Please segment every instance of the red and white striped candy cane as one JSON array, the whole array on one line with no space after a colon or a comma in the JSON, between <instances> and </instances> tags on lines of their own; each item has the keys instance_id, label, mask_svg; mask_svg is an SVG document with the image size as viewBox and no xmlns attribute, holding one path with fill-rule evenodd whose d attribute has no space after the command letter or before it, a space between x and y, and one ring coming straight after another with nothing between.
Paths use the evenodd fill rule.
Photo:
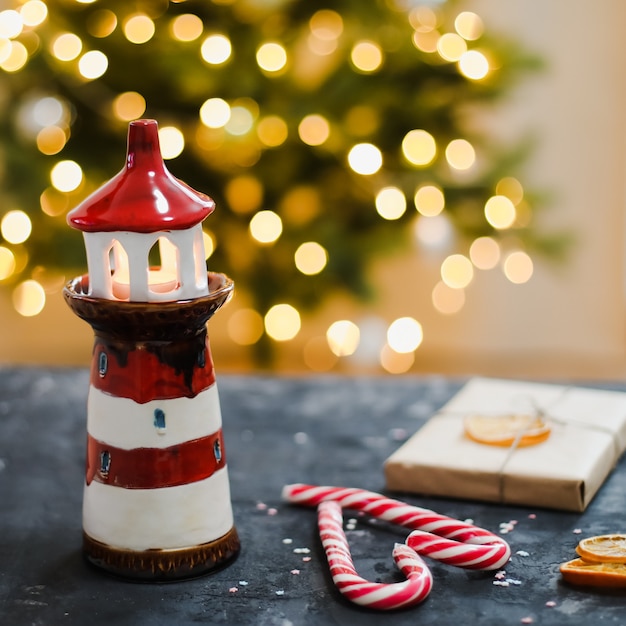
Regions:
<instances>
[{"instance_id":1,"label":"red and white striped candy cane","mask_svg":"<svg viewBox=\"0 0 626 626\"><path fill-rule=\"evenodd\" d=\"M414 530L407 539L407 544L419 553L455 566L471 569L490 570L502 568L510 559L510 547L504 540L488 531L468 523L438 514L431 510L414 506L363 489L299 484L284 486L282 494L284 500L296 504L315 506L324 501L335 501L343 508L364 512L377 519L388 521Z\"/></svg>"},{"instance_id":2,"label":"red and white striped candy cane","mask_svg":"<svg viewBox=\"0 0 626 626\"><path fill-rule=\"evenodd\" d=\"M413 549L404 544L396 544L392 553L394 560L408 580L396 583L381 583L371 582L359 576L355 568L346 536L343 530L343 519L340 505L333 501L325 501L318 505L318 523L321 540L324 548L334 583L340 592L349 600L361 606L382 610L391 610L416 604L424 600L432 589L432 576L426 565Z\"/></svg>"}]
</instances>

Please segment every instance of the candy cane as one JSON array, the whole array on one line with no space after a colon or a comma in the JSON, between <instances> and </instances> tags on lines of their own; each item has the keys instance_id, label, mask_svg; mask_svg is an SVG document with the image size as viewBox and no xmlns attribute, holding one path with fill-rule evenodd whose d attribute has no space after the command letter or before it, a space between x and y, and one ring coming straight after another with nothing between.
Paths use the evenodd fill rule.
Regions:
<instances>
[{"instance_id":1,"label":"candy cane","mask_svg":"<svg viewBox=\"0 0 626 626\"><path fill-rule=\"evenodd\" d=\"M487 570L500 569L510 559L510 547L505 541L490 532L468 523L438 514L431 510L413 506L363 489L297 484L284 486L282 496L286 501L296 504L315 506L324 501L335 501L343 508L364 512L375 518L395 523L413 530L407 539L407 544L417 552L446 563L465 568Z\"/></svg>"},{"instance_id":2,"label":"candy cane","mask_svg":"<svg viewBox=\"0 0 626 626\"><path fill-rule=\"evenodd\" d=\"M507 543L500 540L496 541L492 544L473 545L435 536L431 533L415 530L406 538L406 544L421 555L429 557L447 564L466 569L487 570L499 569L506 564L510 556L510 549Z\"/></svg>"},{"instance_id":3,"label":"candy cane","mask_svg":"<svg viewBox=\"0 0 626 626\"><path fill-rule=\"evenodd\" d=\"M343 519L340 505L333 501L325 501L318 505L318 524L321 538L334 583L340 592L349 600L359 605L381 610L389 610L414 605L424 600L432 589L432 576L425 564L413 549L404 544L396 544L392 553L394 560L408 580L396 583L377 583L368 581L357 574L350 552L349 545L342 527Z\"/></svg>"}]
</instances>

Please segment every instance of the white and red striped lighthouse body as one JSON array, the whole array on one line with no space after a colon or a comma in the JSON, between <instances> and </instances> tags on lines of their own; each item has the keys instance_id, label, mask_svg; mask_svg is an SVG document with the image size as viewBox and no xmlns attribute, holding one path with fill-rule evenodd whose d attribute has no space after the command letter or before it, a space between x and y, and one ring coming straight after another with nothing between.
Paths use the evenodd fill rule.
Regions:
<instances>
[{"instance_id":1,"label":"white and red striped lighthouse body","mask_svg":"<svg viewBox=\"0 0 626 626\"><path fill-rule=\"evenodd\" d=\"M234 283L220 274L208 273L209 295L191 300L160 303L114 302L87 295L86 277L77 278L65 288L66 299L76 314L91 324L95 332L87 410L87 456L83 506L84 551L89 561L117 575L146 580L167 580L200 575L224 565L238 554L239 542L233 520L220 406L205 322L229 298Z\"/></svg>"},{"instance_id":2,"label":"white and red striped lighthouse body","mask_svg":"<svg viewBox=\"0 0 626 626\"><path fill-rule=\"evenodd\" d=\"M232 531L233 523L219 400L208 343L200 350L205 366L188 373L177 373L176 365L160 361L162 356L140 345L131 346L127 352L119 353L102 339L96 339L88 400L87 444L87 464L83 506L83 524L86 535L93 540L117 549L134 551L183 549L212 542Z\"/></svg>"}]
</instances>

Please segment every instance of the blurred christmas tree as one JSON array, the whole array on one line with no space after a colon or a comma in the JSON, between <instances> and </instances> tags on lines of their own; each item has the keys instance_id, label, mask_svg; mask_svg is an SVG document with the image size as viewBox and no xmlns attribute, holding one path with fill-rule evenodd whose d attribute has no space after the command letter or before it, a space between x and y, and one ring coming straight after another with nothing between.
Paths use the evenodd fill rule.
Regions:
<instances>
[{"instance_id":1,"label":"blurred christmas tree","mask_svg":"<svg viewBox=\"0 0 626 626\"><path fill-rule=\"evenodd\" d=\"M286 339L299 329L299 314L341 291L368 296L367 264L376 254L408 244L415 236L425 243L451 230L456 233L458 252L442 264L443 289L463 289L464 274L512 249L528 269L530 251L551 245L533 230L531 201L512 171L525 149L503 152L473 124L473 113L506 91L531 62L509 43L488 37L478 14L454 8L456 3L401 0L338 0L332 3L298 0L137 1L29 0L0 12L0 151L0 281L14 291L16 308L28 316L42 307L45 289L61 289L60 273L85 269L84 250L80 235L66 226L65 213L122 167L128 121L144 116L159 120L162 148L171 173L214 198L219 209L205 224L209 266L232 276L249 309L245 311L239 342L262 346L270 338Z\"/></svg>"}]
</instances>

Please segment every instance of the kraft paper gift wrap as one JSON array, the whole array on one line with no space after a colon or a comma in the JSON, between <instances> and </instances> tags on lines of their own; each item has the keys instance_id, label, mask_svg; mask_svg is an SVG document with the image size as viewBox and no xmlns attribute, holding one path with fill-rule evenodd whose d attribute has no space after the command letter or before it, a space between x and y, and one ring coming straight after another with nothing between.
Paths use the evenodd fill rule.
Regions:
<instances>
[{"instance_id":1,"label":"kraft paper gift wrap","mask_svg":"<svg viewBox=\"0 0 626 626\"><path fill-rule=\"evenodd\" d=\"M471 499L520 505L528 505L579 512L584 510L613 468L626 446L626 393L570 386L486 378L473 378L414 435L386 460L384 470L388 490L452 498ZM488 445L470 440L464 433L464 419L470 415L498 416L512 413L543 414L553 430L545 442L526 447Z\"/></svg>"}]
</instances>

